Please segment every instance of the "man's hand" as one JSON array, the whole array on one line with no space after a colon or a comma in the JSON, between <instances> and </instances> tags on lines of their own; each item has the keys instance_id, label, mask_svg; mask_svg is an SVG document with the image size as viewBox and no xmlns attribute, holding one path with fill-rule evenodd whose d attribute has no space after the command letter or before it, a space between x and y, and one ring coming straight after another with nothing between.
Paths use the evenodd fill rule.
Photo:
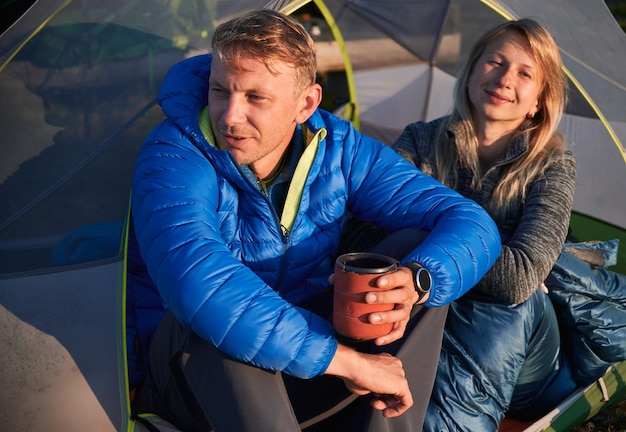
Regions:
<instances>
[{"instance_id":1,"label":"man's hand","mask_svg":"<svg viewBox=\"0 0 626 432\"><path fill-rule=\"evenodd\" d=\"M381 276L375 280L377 287L386 289L386 291L371 291L365 295L365 302L369 304L395 304L394 309L389 311L372 313L368 317L368 321L373 324L394 323L392 330L388 334L375 339L374 343L379 346L391 343L402 338L410 319L413 306L417 301L419 296L415 289L413 278L413 273L408 267L401 267L394 272ZM334 285L334 274L331 274L329 278L330 284ZM424 302L429 298L427 294L420 303ZM390 286L396 288L388 289Z\"/></svg>"},{"instance_id":2,"label":"man's hand","mask_svg":"<svg viewBox=\"0 0 626 432\"><path fill-rule=\"evenodd\" d=\"M376 279L375 283L380 288L385 288L387 291L373 291L366 294L365 299L366 303L371 304L387 304L391 303L395 304L394 309L389 311L373 313L368 316L368 321L373 324L379 324L393 322L393 327L391 332L374 340L376 345L383 345L391 343L403 337L410 318L413 305L418 301L418 294L415 290L412 271L408 268L404 267L400 267L397 271L387 274ZM428 297L426 296L422 302L426 301ZM390 287L396 287L392 289L387 289Z\"/></svg>"},{"instance_id":3,"label":"man's hand","mask_svg":"<svg viewBox=\"0 0 626 432\"><path fill-rule=\"evenodd\" d=\"M377 354L366 354L355 351L340 344L334 357L325 373L342 378L347 388L352 392L359 395L372 394L373 398L371 404L373 408L381 411L385 417L395 417L401 415L413 405L412 397L401 361L387 353Z\"/></svg>"}]
</instances>

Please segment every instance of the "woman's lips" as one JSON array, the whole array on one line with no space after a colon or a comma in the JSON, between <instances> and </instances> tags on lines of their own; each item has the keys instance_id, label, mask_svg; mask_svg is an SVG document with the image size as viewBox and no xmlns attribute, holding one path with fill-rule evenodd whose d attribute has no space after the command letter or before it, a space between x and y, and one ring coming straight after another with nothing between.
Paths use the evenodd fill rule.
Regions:
<instances>
[{"instance_id":1,"label":"woman's lips","mask_svg":"<svg viewBox=\"0 0 626 432\"><path fill-rule=\"evenodd\" d=\"M501 104L504 103L508 103L512 102L512 100L503 96L500 95L496 92L488 90L486 90L486 92L491 100L495 103Z\"/></svg>"}]
</instances>

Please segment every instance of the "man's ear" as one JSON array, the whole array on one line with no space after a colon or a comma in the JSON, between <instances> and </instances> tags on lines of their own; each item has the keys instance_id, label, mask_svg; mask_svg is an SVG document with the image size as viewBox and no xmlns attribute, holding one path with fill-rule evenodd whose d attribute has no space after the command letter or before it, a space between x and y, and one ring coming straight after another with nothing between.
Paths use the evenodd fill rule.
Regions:
<instances>
[{"instance_id":1,"label":"man's ear","mask_svg":"<svg viewBox=\"0 0 626 432\"><path fill-rule=\"evenodd\" d=\"M304 123L314 112L318 107L321 102L322 96L322 90L321 86L317 83L313 83L306 87L301 96L301 107L297 114L295 121L299 124Z\"/></svg>"}]
</instances>

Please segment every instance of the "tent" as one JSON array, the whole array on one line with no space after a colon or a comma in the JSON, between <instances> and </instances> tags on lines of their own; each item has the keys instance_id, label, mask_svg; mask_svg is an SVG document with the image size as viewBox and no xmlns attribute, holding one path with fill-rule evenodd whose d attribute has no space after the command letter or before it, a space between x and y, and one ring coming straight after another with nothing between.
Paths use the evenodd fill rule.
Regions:
<instances>
[{"instance_id":1,"label":"tent","mask_svg":"<svg viewBox=\"0 0 626 432\"><path fill-rule=\"evenodd\" d=\"M137 425L129 419L124 359L123 326L123 228L134 159L144 137L162 116L154 101L165 71L179 60L205 51L216 24L246 10L265 6L267 0L192 0L178 3L165 0L112 0L104 3L91 0L33 0L0 5L0 73L2 157L0 161L0 341L4 355L0 365L0 429L27 431L52 430L131 430ZM546 25L560 45L573 92L563 126L580 166L572 231L580 240L626 238L626 203L621 186L626 184L626 77L626 38L601 0L497 0L390 0L383 2L372 0L276 0L266 5L296 15L310 30L318 47L320 80L325 86L324 106L353 121L362 131L390 144L407 122L432 119L448 112L454 75L465 52L485 28L503 19L532 16ZM596 413L604 404L594 399L581 409L582 395L573 395L573 408L559 407L546 424L575 424ZM609 405L626 394L623 364L610 370L604 382ZM618 268L623 272L626 259L622 250Z\"/></svg>"}]
</instances>

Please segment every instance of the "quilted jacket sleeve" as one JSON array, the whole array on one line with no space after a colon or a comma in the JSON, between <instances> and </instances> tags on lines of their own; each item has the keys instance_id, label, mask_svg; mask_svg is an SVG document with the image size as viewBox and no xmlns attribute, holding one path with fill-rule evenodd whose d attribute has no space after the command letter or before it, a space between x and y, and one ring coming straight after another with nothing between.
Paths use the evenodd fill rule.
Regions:
<instances>
[{"instance_id":1,"label":"quilted jacket sleeve","mask_svg":"<svg viewBox=\"0 0 626 432\"><path fill-rule=\"evenodd\" d=\"M361 144L355 150L355 154L344 158L349 180L349 209L358 219L376 224L390 230L409 227L429 231L427 239L403 260L419 262L431 272L433 279L431 294L424 306L431 307L444 305L460 297L477 283L495 262L501 251L501 239L494 221L482 207L418 170L389 147L381 146L367 137L360 137Z\"/></svg>"}]
</instances>

